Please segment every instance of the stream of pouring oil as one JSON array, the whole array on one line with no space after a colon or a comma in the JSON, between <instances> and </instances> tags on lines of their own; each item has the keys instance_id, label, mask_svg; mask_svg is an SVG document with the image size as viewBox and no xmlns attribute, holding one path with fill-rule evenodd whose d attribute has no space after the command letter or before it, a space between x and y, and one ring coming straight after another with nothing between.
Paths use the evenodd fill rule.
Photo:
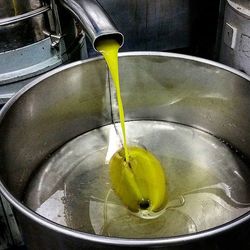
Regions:
<instances>
[{"instance_id":1,"label":"stream of pouring oil","mask_svg":"<svg viewBox=\"0 0 250 250\"><path fill-rule=\"evenodd\" d=\"M112 187L123 203L130 211L143 218L154 218L161 214L166 206L167 200L167 191L165 174L160 162L153 154L143 148L133 146L128 147L127 143L124 113L123 105L121 95L119 78L118 53L120 46L116 40L110 39L106 39L99 42L96 47L103 55L109 68L115 86L119 111L120 121L123 137L123 147L114 154L111 159L109 164L110 172L110 176Z\"/></svg>"}]
</instances>

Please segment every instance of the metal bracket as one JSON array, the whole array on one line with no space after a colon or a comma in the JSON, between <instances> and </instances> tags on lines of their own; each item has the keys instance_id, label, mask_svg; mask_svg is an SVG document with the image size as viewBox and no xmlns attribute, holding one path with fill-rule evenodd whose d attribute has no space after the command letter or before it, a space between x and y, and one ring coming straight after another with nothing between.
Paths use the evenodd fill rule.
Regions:
<instances>
[{"instance_id":1,"label":"metal bracket","mask_svg":"<svg viewBox=\"0 0 250 250\"><path fill-rule=\"evenodd\" d=\"M224 33L224 40L225 44L231 48L231 49L235 49L237 36L237 28L230 24L231 23L227 23L225 24Z\"/></svg>"},{"instance_id":2,"label":"metal bracket","mask_svg":"<svg viewBox=\"0 0 250 250\"><path fill-rule=\"evenodd\" d=\"M47 31L43 31L43 32L46 36L50 37L51 41L51 47L55 49L59 49L59 45L61 40L63 36L59 34L52 34Z\"/></svg>"}]
</instances>

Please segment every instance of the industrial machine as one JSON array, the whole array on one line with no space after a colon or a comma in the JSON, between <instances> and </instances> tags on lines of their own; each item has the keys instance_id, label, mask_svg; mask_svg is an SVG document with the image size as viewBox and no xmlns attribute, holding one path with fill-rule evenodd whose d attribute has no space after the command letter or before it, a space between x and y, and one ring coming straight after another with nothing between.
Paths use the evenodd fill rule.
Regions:
<instances>
[{"instance_id":1,"label":"industrial machine","mask_svg":"<svg viewBox=\"0 0 250 250\"><path fill-rule=\"evenodd\" d=\"M53 0L49 1L34 0L14 1L7 1L1 0L0 3L0 105L5 103L10 97L26 84L39 75L63 64L72 60L86 58L84 34L81 29L77 29L77 23L71 18L67 12L59 14L57 3Z\"/></svg>"},{"instance_id":2,"label":"industrial machine","mask_svg":"<svg viewBox=\"0 0 250 250\"><path fill-rule=\"evenodd\" d=\"M220 58L220 62L233 67L246 73L250 74L250 0L226 0L225 13L223 27L223 32L221 41Z\"/></svg>"}]
</instances>

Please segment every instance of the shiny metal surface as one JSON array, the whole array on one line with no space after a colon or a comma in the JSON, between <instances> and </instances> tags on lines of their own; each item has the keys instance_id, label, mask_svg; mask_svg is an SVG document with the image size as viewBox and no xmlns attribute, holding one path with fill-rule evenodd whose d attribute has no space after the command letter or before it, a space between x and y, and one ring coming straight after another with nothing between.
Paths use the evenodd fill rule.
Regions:
<instances>
[{"instance_id":1,"label":"shiny metal surface","mask_svg":"<svg viewBox=\"0 0 250 250\"><path fill-rule=\"evenodd\" d=\"M136 238L149 238L170 237L199 232L219 226L236 218L250 211L250 170L241 159L239 155L217 138L212 135L188 126L169 122L140 120L126 122L127 141L129 145L139 145L154 154L161 163L165 171L169 190L168 196L169 202L167 209L157 220L141 220L128 212L113 192L106 198L110 190L109 170L108 163L113 155L122 147L120 124L112 124L87 132L65 144L43 163L39 170L33 176L25 193L24 204L42 216L54 222L82 232L115 237ZM106 218L105 213L105 199L107 199Z\"/></svg>"},{"instance_id":2,"label":"shiny metal surface","mask_svg":"<svg viewBox=\"0 0 250 250\"><path fill-rule=\"evenodd\" d=\"M206 245L213 244L217 241L216 235L231 234L228 230L249 224L250 214L248 213L222 226L195 234L187 235L171 238L136 240L131 239L107 238L78 232L55 224L41 217L30 210L21 203L23 193L30 178L45 159L60 146L79 135L92 129L112 123L112 119L110 111L110 91L108 85L108 74L103 60L98 59L74 63L51 72L23 88L15 97L10 100L0 113L0 173L1 177L0 190L16 209L27 242L36 249L74 249L82 247L93 247L109 245L124 246L171 246L178 244L174 249L194 249L189 245L194 241L206 240ZM217 63L188 56L165 53L127 53L121 55L120 60L121 87L127 120L159 120L179 123L203 130L227 141L241 152L248 160L250 157L250 136L249 132L250 122L249 112L250 106L250 77L242 73Z\"/></svg>"},{"instance_id":3,"label":"shiny metal surface","mask_svg":"<svg viewBox=\"0 0 250 250\"><path fill-rule=\"evenodd\" d=\"M236 4L238 8L237 11L239 11L239 12L243 10L244 13L244 8L250 10L250 4L249 0L230 0L228 1L229 3L230 4L235 7L234 3L235 4Z\"/></svg>"},{"instance_id":4,"label":"shiny metal surface","mask_svg":"<svg viewBox=\"0 0 250 250\"><path fill-rule=\"evenodd\" d=\"M29 12L24 14L19 15L12 17L4 18L0 19L0 26L3 26L11 24L22 21L27 19L41 14L49 10L50 8L49 6L45 6L40 8Z\"/></svg>"},{"instance_id":5,"label":"shiny metal surface","mask_svg":"<svg viewBox=\"0 0 250 250\"><path fill-rule=\"evenodd\" d=\"M32 11L42 7L43 5L43 1L41 0L11 0L13 1L0 0L0 19L8 17L12 17L14 16L21 15L30 11Z\"/></svg>"},{"instance_id":6,"label":"shiny metal surface","mask_svg":"<svg viewBox=\"0 0 250 250\"><path fill-rule=\"evenodd\" d=\"M117 40L122 47L123 43L123 35L119 32L117 30L114 25L101 7L96 0L60 0L63 6L70 10L83 26L92 43L95 49L96 42L103 37L109 36Z\"/></svg>"},{"instance_id":7,"label":"shiny metal surface","mask_svg":"<svg viewBox=\"0 0 250 250\"><path fill-rule=\"evenodd\" d=\"M58 66L67 61L81 58L83 59L87 57L84 35L76 30L74 21L70 16L69 20L66 14L59 17L56 4L53 0L45 3L50 3L50 5L41 5L34 1L29 2L29 6L23 2L16 3L12 1L16 10L23 9L25 6L28 11L20 14L16 11L14 16L0 18L0 79L0 86L12 83L17 83L20 87L19 81L26 80L50 70ZM11 91L6 95L2 93L2 88L0 88L0 100L6 100L12 93ZM67 22L60 21L65 17Z\"/></svg>"},{"instance_id":8,"label":"shiny metal surface","mask_svg":"<svg viewBox=\"0 0 250 250\"><path fill-rule=\"evenodd\" d=\"M45 38L43 31L49 28L48 23L45 22L46 16L42 13L48 11L49 6L43 6L43 1L39 0L30 0L18 1L20 0L7 1L1 0L0 3L0 52L2 52L22 47L41 40Z\"/></svg>"},{"instance_id":9,"label":"shiny metal surface","mask_svg":"<svg viewBox=\"0 0 250 250\"><path fill-rule=\"evenodd\" d=\"M15 82L32 77L52 69L75 56L77 60L81 56L86 57L88 53L79 53L86 50L85 36L81 30L76 28L76 25L72 17L67 14L58 1L51 0L49 5L41 6L42 2L38 1L23 2L22 4L12 1L12 5L5 7L6 11L14 8L14 15L0 18L0 58L1 74L0 85ZM64 5L77 15L79 20L83 23L86 31L93 41L93 45L101 36L111 36L118 40L122 46L123 42L123 35L117 31L111 22L97 2L85 0L81 2L69 1L63 1Z\"/></svg>"},{"instance_id":10,"label":"shiny metal surface","mask_svg":"<svg viewBox=\"0 0 250 250\"><path fill-rule=\"evenodd\" d=\"M12 24L1 26L0 27L0 53L20 48L42 40L46 38L46 36L43 32L43 30L48 30L49 26L46 20L45 16L47 12L40 15L32 17L23 21Z\"/></svg>"},{"instance_id":11,"label":"shiny metal surface","mask_svg":"<svg viewBox=\"0 0 250 250\"><path fill-rule=\"evenodd\" d=\"M227 0L225 8L225 12L222 37L219 60L223 63L230 66L242 71L250 75L250 22L250 1L235 1ZM241 5L245 2L245 5Z\"/></svg>"}]
</instances>

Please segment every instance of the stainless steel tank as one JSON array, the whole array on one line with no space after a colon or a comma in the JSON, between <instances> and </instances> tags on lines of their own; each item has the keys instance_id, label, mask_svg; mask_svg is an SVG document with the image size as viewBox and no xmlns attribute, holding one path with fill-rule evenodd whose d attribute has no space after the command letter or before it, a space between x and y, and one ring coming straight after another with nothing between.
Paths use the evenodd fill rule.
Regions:
<instances>
[{"instance_id":1,"label":"stainless steel tank","mask_svg":"<svg viewBox=\"0 0 250 250\"><path fill-rule=\"evenodd\" d=\"M0 32L1 36L0 45L0 52L6 51L19 48L41 40L47 37L42 31L48 29L48 24L45 23L44 13L48 12L50 8L49 5L44 5L42 1L38 0L26 0L24 1L0 1L0 10L1 8L0 17Z\"/></svg>"},{"instance_id":2,"label":"stainless steel tank","mask_svg":"<svg viewBox=\"0 0 250 250\"><path fill-rule=\"evenodd\" d=\"M225 8L225 13L223 30L220 53L220 62L233 67L249 74L250 74L250 2L247 0L227 0Z\"/></svg>"},{"instance_id":3,"label":"stainless steel tank","mask_svg":"<svg viewBox=\"0 0 250 250\"><path fill-rule=\"evenodd\" d=\"M14 1L1 1L0 6L1 10L0 19L0 85L4 85L19 82L36 76L52 69L62 64L70 59L75 54L80 54L80 49L84 44L81 33L76 30L74 20L70 17L67 22L67 26L60 21L57 5L54 1L46 1L34 0L18 1ZM68 18L68 15L62 13L62 18Z\"/></svg>"},{"instance_id":4,"label":"stainless steel tank","mask_svg":"<svg viewBox=\"0 0 250 250\"><path fill-rule=\"evenodd\" d=\"M250 220L249 203L241 204L246 210L232 219L215 227L174 237L166 237L146 239L107 237L84 232L64 226L45 218L27 207L24 199L29 183L41 168L41 164L50 157L53 152L70 140L89 131L97 131L100 139L94 140L97 145L106 141L106 135L96 128L108 126L117 121L117 116L112 113L112 106L116 107L105 62L98 58L65 66L48 73L26 86L2 108L0 115L0 174L1 178L0 189L3 194L14 207L23 233L25 242L30 249L80 249L144 247L162 247L168 249L204 249L217 249L239 245L239 235L248 234ZM249 130L250 122L249 112L250 104L250 79L247 75L226 66L203 59L175 54L146 52L144 53L126 53L120 55L121 86L127 123L139 122L138 128L130 130L132 134L140 133L140 140L147 138L149 130L153 131L149 141L154 149L165 150L166 145L176 145L176 150L180 156L192 157L200 162L206 158L209 162L200 165L208 170L216 163L215 174L226 188L229 182L230 187L225 194L227 198L223 204L230 207L231 212L241 199L249 202L250 196L249 174L250 140ZM188 133L189 142L175 130L175 126L182 126L198 130L199 133ZM166 135L159 123L171 122L167 129L172 132L171 136L161 146L156 142ZM206 213L199 220L217 215L218 203L215 210L206 210L207 206L205 200L201 208L197 210ZM55 185L61 171L67 166L60 165L59 173L51 171L52 180L44 188ZM205 147L201 148L194 142L198 139L207 145L207 138L212 136L214 138L209 145L213 153ZM39 192L33 194L32 198L39 198L42 183L37 183ZM244 162L241 169L229 169L230 163L236 166ZM153 122L145 130L144 121ZM86 142L81 149L93 145ZM227 158L221 148L227 148ZM88 217L80 216L78 220L83 221ZM46 169L42 176L50 175ZM86 215L88 211L80 210ZM221 152L216 159L217 152ZM228 200L232 200L232 206ZM54 212L54 208L48 212ZM203 180L207 179L207 174Z\"/></svg>"}]
</instances>

